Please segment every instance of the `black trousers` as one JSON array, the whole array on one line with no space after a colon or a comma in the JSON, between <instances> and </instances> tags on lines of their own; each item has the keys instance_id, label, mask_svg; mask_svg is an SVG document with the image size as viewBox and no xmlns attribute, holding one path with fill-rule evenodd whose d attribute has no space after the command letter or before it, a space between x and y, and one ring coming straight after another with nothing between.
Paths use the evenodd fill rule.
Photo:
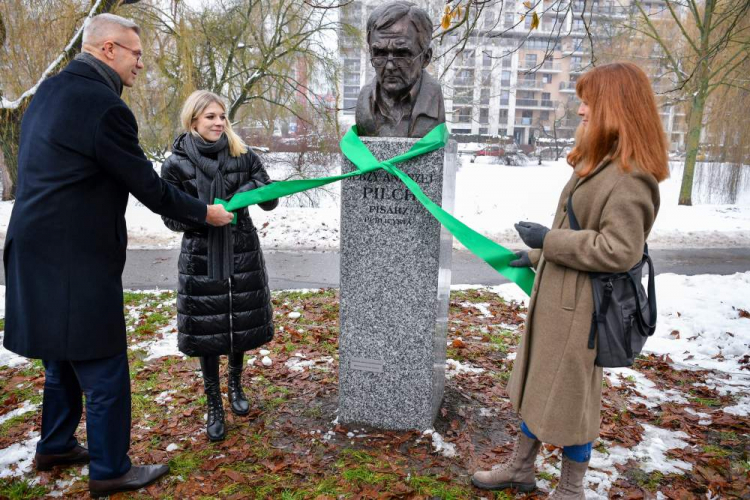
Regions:
<instances>
[{"instance_id":1,"label":"black trousers","mask_svg":"<svg viewBox=\"0 0 750 500\"><path fill-rule=\"evenodd\" d=\"M128 356L124 353L113 357L86 361L43 361L45 369L45 380L43 401L41 438L37 445L37 452L41 454L58 454L67 452L77 445L74 434L82 415L82 395L86 396L86 420L87 442L90 455L89 475L91 479L100 480L116 478L128 472L131 466L128 452L130 441L131 415L131 401Z\"/></svg>"}]
</instances>

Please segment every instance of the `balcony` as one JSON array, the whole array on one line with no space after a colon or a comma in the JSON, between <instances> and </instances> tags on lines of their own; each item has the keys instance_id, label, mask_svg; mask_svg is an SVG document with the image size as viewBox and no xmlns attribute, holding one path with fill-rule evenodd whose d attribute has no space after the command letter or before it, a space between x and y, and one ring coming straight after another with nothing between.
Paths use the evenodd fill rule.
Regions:
<instances>
[{"instance_id":1,"label":"balcony","mask_svg":"<svg viewBox=\"0 0 750 500\"><path fill-rule=\"evenodd\" d=\"M520 90L540 91L544 89L544 84L540 81L536 81L518 80L517 83L516 88Z\"/></svg>"},{"instance_id":2,"label":"balcony","mask_svg":"<svg viewBox=\"0 0 750 500\"><path fill-rule=\"evenodd\" d=\"M455 78L453 84L454 86L459 87L473 87L474 85L474 81L473 77L471 78Z\"/></svg>"},{"instance_id":3,"label":"balcony","mask_svg":"<svg viewBox=\"0 0 750 500\"><path fill-rule=\"evenodd\" d=\"M514 125L517 127L528 127L532 125L532 118L517 118Z\"/></svg>"},{"instance_id":4,"label":"balcony","mask_svg":"<svg viewBox=\"0 0 750 500\"><path fill-rule=\"evenodd\" d=\"M540 69L539 68L539 72L548 73L557 73L561 72L561 65L558 63L544 63Z\"/></svg>"},{"instance_id":5,"label":"balcony","mask_svg":"<svg viewBox=\"0 0 750 500\"><path fill-rule=\"evenodd\" d=\"M541 101L534 99L516 99L516 108L540 108L549 109L554 108L555 102L551 100L541 100Z\"/></svg>"},{"instance_id":6,"label":"balcony","mask_svg":"<svg viewBox=\"0 0 750 500\"><path fill-rule=\"evenodd\" d=\"M596 16L623 17L627 15L627 8L616 5L604 5L598 6L594 3L591 13Z\"/></svg>"},{"instance_id":7,"label":"balcony","mask_svg":"<svg viewBox=\"0 0 750 500\"><path fill-rule=\"evenodd\" d=\"M516 107L539 107L539 101L532 99L517 99L516 102Z\"/></svg>"},{"instance_id":8,"label":"balcony","mask_svg":"<svg viewBox=\"0 0 750 500\"><path fill-rule=\"evenodd\" d=\"M562 92L572 92L574 93L576 89L576 82L560 82L559 87L559 91Z\"/></svg>"},{"instance_id":9,"label":"balcony","mask_svg":"<svg viewBox=\"0 0 750 500\"><path fill-rule=\"evenodd\" d=\"M561 129L573 129L577 128L580 123L580 120L574 119L563 119L556 124L556 128Z\"/></svg>"},{"instance_id":10,"label":"balcony","mask_svg":"<svg viewBox=\"0 0 750 500\"><path fill-rule=\"evenodd\" d=\"M574 63L572 61L569 67L569 72L572 73L582 73L586 70L588 66L587 64L579 63Z\"/></svg>"}]
</instances>

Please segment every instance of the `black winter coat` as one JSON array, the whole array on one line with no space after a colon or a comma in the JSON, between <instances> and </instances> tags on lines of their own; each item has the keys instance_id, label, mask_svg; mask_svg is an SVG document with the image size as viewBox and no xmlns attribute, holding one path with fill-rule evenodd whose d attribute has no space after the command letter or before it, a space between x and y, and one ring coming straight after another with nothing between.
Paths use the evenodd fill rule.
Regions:
<instances>
[{"instance_id":1,"label":"black winter coat","mask_svg":"<svg viewBox=\"0 0 750 500\"><path fill-rule=\"evenodd\" d=\"M127 352L121 276L126 257L127 234L124 216L129 192L153 211L201 227L205 225L206 205L180 192L161 180L139 146L137 123L129 108L93 68L80 61L72 61L61 73L45 80L40 86L23 117L20 136L17 192L4 247L6 290L5 348L24 356L49 360L93 360L117 355Z\"/></svg>"},{"instance_id":2,"label":"black winter coat","mask_svg":"<svg viewBox=\"0 0 750 500\"><path fill-rule=\"evenodd\" d=\"M166 226L174 231L184 232L178 264L178 348L188 356L207 356L247 351L271 341L274 332L271 300L264 260L256 230L246 208L238 212L237 225L232 227L234 258L234 274L227 281L209 280L207 266L207 229L202 226L194 226L163 217ZM257 155L250 150L239 157L229 156L223 172L227 197L265 185L271 182ZM179 189L197 198L196 166L189 159L182 146L184 134L175 139L172 153L162 165L162 178ZM263 209L270 210L278 206L278 200L260 205Z\"/></svg>"}]
</instances>

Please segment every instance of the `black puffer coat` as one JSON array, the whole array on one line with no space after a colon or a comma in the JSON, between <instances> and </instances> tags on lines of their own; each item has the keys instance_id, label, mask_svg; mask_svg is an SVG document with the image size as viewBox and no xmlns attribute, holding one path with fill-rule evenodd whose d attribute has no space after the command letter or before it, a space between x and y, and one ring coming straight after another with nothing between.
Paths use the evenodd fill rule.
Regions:
<instances>
[{"instance_id":1,"label":"black puffer coat","mask_svg":"<svg viewBox=\"0 0 750 500\"><path fill-rule=\"evenodd\" d=\"M174 231L184 232L178 264L178 348L188 356L209 356L250 350L270 341L274 334L271 300L264 260L256 230L246 208L238 212L237 225L232 227L234 258L234 274L227 281L209 280L207 269L207 228L182 223L163 216L166 226ZM239 157L228 157L224 175L227 197L265 185L271 182L258 156L250 150ZM184 134L175 139L173 153L163 164L161 174L163 179L183 191L198 198L196 168L183 149ZM278 205L278 200L259 205L266 210L271 210Z\"/></svg>"}]
</instances>

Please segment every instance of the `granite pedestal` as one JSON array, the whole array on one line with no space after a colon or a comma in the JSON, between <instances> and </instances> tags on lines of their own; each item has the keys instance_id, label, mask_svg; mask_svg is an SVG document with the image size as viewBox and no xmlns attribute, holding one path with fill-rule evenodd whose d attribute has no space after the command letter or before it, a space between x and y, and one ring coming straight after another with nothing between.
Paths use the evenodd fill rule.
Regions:
<instances>
[{"instance_id":1,"label":"granite pedestal","mask_svg":"<svg viewBox=\"0 0 750 500\"><path fill-rule=\"evenodd\" d=\"M452 237L398 179L382 170L343 180L341 227L339 421L348 424L365 424L380 428L398 430L430 428L443 399ZM435 203L452 213L455 192L456 142L451 140L444 148L395 165L411 177ZM362 138L363 142L378 160L385 160L407 151L417 140L402 138ZM343 172L349 172L357 168L344 158Z\"/></svg>"}]
</instances>

